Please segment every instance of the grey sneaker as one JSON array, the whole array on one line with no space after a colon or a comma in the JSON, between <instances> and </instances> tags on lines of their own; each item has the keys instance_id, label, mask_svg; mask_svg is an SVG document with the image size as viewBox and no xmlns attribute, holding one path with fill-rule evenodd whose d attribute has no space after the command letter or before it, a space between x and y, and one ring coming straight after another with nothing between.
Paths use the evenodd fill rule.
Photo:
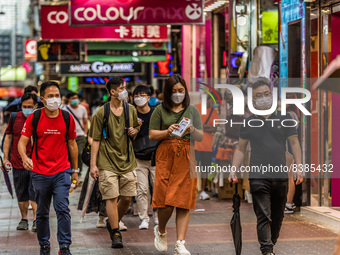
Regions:
<instances>
[{"instance_id":1,"label":"grey sneaker","mask_svg":"<svg viewBox=\"0 0 340 255\"><path fill-rule=\"evenodd\" d=\"M21 220L18 225L17 228L17 230L28 230L28 225L29 227L28 222L27 220Z\"/></svg>"},{"instance_id":2,"label":"grey sneaker","mask_svg":"<svg viewBox=\"0 0 340 255\"><path fill-rule=\"evenodd\" d=\"M31 228L32 232L37 232L36 224L36 220L34 220L32 226L32 230Z\"/></svg>"}]
</instances>

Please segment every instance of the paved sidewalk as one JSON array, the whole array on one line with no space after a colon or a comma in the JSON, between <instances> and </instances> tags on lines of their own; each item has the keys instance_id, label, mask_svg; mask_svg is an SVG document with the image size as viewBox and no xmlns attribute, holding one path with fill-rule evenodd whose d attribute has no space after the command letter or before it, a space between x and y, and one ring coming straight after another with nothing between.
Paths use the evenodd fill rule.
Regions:
<instances>
[{"instance_id":1,"label":"paved sidewalk","mask_svg":"<svg viewBox=\"0 0 340 255\"><path fill-rule=\"evenodd\" d=\"M130 254L173 254L176 237L174 216L170 221L168 227L168 240L169 248L167 253L157 252L153 244L153 223L148 230L139 230L139 217L126 216L122 219L128 228L128 232L122 232L125 248L118 250L111 249L109 235L106 229L97 229L95 225L97 221L97 215L91 214L86 216L84 222L80 223L81 212L76 210L80 189L76 189L70 196L72 221L72 237L73 243L71 247L72 254ZM229 223L232 216L232 201L213 199L209 201L197 201L197 208L206 210L202 212L192 212L186 241L188 250L193 254L207 255L212 254L235 254ZM329 229L306 221L300 214L286 215L278 243L275 248L276 254L321 255L332 255L336 243L337 234ZM30 231L17 231L16 227L20 219L20 215L16 199L11 199L7 191L1 176L0 187L0 254L39 254L39 248L36 234ZM243 255L260 255L256 232L256 219L250 204L244 203L241 206L241 217L243 232ZM50 217L52 254L58 254L58 244L56 238L56 215L52 208ZM30 210L29 219L30 228L32 224L32 213Z\"/></svg>"}]
</instances>

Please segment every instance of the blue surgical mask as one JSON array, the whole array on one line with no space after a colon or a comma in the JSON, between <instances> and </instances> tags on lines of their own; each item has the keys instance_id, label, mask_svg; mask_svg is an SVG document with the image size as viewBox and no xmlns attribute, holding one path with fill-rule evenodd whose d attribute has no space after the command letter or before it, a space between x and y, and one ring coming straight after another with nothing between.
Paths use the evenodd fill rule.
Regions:
<instances>
[{"instance_id":1,"label":"blue surgical mask","mask_svg":"<svg viewBox=\"0 0 340 255\"><path fill-rule=\"evenodd\" d=\"M79 104L80 101L77 99L73 99L75 100L71 100L71 105L75 106Z\"/></svg>"},{"instance_id":2,"label":"blue surgical mask","mask_svg":"<svg viewBox=\"0 0 340 255\"><path fill-rule=\"evenodd\" d=\"M34 109L29 108L25 108L23 109L22 110L22 111L25 116L26 117L27 117L34 112Z\"/></svg>"}]
</instances>

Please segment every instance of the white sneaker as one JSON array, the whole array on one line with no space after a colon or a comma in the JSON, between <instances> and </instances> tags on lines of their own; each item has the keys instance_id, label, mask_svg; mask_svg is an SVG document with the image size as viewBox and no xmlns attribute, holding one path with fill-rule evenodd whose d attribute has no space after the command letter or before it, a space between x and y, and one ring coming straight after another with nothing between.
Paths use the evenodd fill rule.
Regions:
<instances>
[{"instance_id":1,"label":"white sneaker","mask_svg":"<svg viewBox=\"0 0 340 255\"><path fill-rule=\"evenodd\" d=\"M119 230L122 231L126 231L128 229L122 221L119 221Z\"/></svg>"},{"instance_id":2,"label":"white sneaker","mask_svg":"<svg viewBox=\"0 0 340 255\"><path fill-rule=\"evenodd\" d=\"M253 204L252 193L251 195L250 191L246 190L245 193L245 195L247 202L251 204L252 202Z\"/></svg>"},{"instance_id":3,"label":"white sneaker","mask_svg":"<svg viewBox=\"0 0 340 255\"><path fill-rule=\"evenodd\" d=\"M143 219L139 227L140 230L144 229L148 229L149 225L148 221L144 219Z\"/></svg>"},{"instance_id":4,"label":"white sneaker","mask_svg":"<svg viewBox=\"0 0 340 255\"><path fill-rule=\"evenodd\" d=\"M174 255L191 255L191 254L186 248L184 244L185 244L185 241L183 240L178 240L176 243L175 247L175 251Z\"/></svg>"},{"instance_id":5,"label":"white sneaker","mask_svg":"<svg viewBox=\"0 0 340 255\"><path fill-rule=\"evenodd\" d=\"M102 216L99 216L96 226L96 228L105 228L106 226L104 219L106 217Z\"/></svg>"},{"instance_id":6,"label":"white sneaker","mask_svg":"<svg viewBox=\"0 0 340 255\"><path fill-rule=\"evenodd\" d=\"M153 211L153 217L154 225L159 225L158 215L157 211Z\"/></svg>"},{"instance_id":7,"label":"white sneaker","mask_svg":"<svg viewBox=\"0 0 340 255\"><path fill-rule=\"evenodd\" d=\"M202 200L209 200L210 198L210 196L204 191L203 190L200 194L199 199Z\"/></svg>"},{"instance_id":8,"label":"white sneaker","mask_svg":"<svg viewBox=\"0 0 340 255\"><path fill-rule=\"evenodd\" d=\"M154 232L155 236L154 243L157 250L161 252L166 252L167 250L167 233L161 234L160 234L158 230L158 226L157 224L154 228Z\"/></svg>"}]
</instances>

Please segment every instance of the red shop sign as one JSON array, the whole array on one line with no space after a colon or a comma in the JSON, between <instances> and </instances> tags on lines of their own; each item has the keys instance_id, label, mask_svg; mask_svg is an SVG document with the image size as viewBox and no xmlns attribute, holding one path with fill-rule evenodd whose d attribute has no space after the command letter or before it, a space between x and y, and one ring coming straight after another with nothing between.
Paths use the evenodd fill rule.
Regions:
<instances>
[{"instance_id":1,"label":"red shop sign","mask_svg":"<svg viewBox=\"0 0 340 255\"><path fill-rule=\"evenodd\" d=\"M204 22L203 0L173 0L169 1L161 0L91 0L87 1L81 0L71 0L70 4L71 24L75 26L94 26L113 25L156 24L158 25L163 24L203 24Z\"/></svg>"},{"instance_id":2,"label":"red shop sign","mask_svg":"<svg viewBox=\"0 0 340 255\"><path fill-rule=\"evenodd\" d=\"M37 40L35 39L27 39L25 45L25 59L36 59L37 57Z\"/></svg>"},{"instance_id":3,"label":"red shop sign","mask_svg":"<svg viewBox=\"0 0 340 255\"><path fill-rule=\"evenodd\" d=\"M169 34L167 26L154 25L142 26L114 26L92 27L69 27L68 5L41 5L41 35L42 39L47 40L53 39L56 40L102 40L109 41L107 40L118 41L144 41L146 40L150 42L169 41Z\"/></svg>"}]
</instances>

